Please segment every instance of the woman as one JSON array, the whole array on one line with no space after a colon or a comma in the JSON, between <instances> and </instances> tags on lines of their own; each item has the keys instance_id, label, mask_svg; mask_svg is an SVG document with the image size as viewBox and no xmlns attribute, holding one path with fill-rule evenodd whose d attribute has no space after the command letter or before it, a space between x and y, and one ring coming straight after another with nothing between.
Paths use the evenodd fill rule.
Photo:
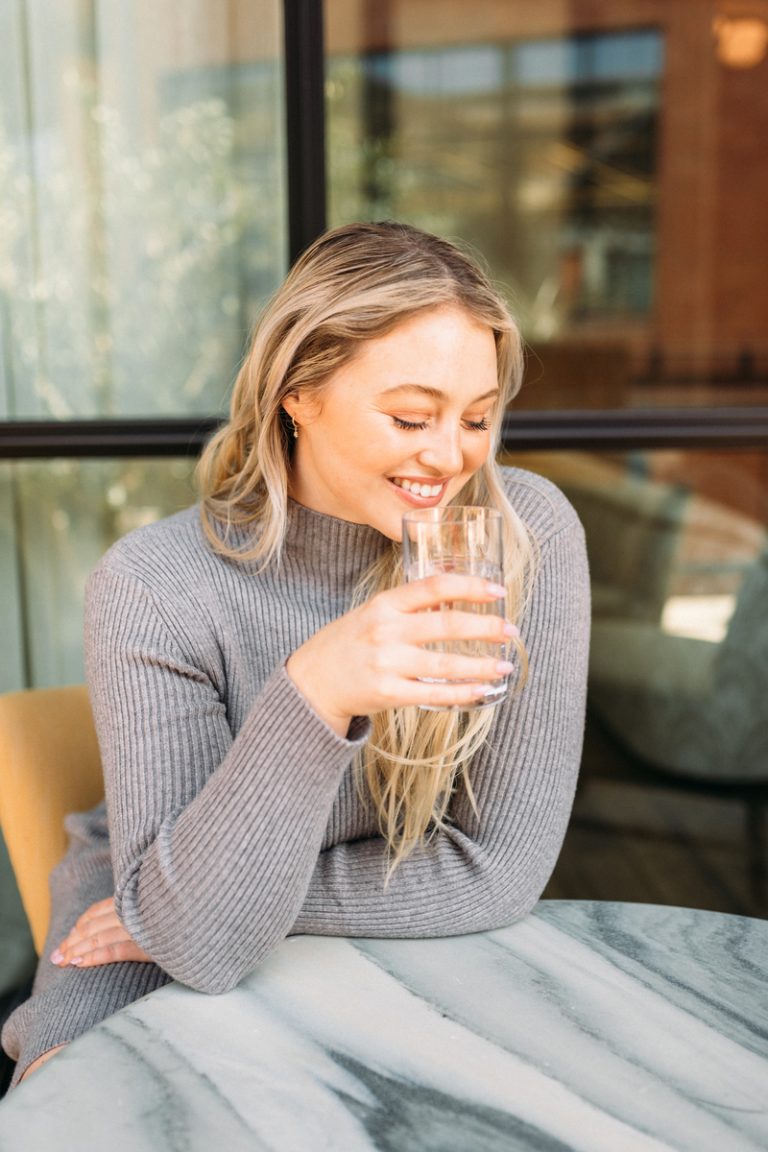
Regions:
<instances>
[{"instance_id":1,"label":"woman","mask_svg":"<svg viewBox=\"0 0 768 1152\"><path fill-rule=\"evenodd\" d=\"M86 617L86 664L105 771L106 809L70 818L71 851L52 876L53 919L33 995L9 1020L3 1038L21 1076L106 1015L173 978L207 993L229 990L289 933L408 937L461 933L507 925L533 908L555 864L570 812L582 741L589 615L586 561L581 526L560 492L538 476L494 464L503 411L521 383L521 341L504 303L477 265L453 245L406 225L354 224L323 235L299 260L258 325L234 392L230 421L213 439L201 460L202 505L127 536L110 550L89 582ZM496 505L506 522L507 618L433 609L448 601L497 601L500 590L479 577L445 575L403 586L400 573L401 516L407 509L452 503ZM508 663L427 650L429 641L469 637L510 642L516 654L517 688L495 708L476 709L484 681L509 674Z\"/></svg>"}]
</instances>

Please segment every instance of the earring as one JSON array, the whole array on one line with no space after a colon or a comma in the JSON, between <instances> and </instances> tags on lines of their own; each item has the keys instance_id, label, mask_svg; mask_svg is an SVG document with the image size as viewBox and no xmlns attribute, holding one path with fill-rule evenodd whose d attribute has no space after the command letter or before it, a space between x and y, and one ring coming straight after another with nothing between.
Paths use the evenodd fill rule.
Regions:
<instances>
[{"instance_id":1,"label":"earring","mask_svg":"<svg viewBox=\"0 0 768 1152\"><path fill-rule=\"evenodd\" d=\"M294 417L290 415L290 418L293 430L293 435L294 439L298 439L299 434L297 425Z\"/></svg>"}]
</instances>

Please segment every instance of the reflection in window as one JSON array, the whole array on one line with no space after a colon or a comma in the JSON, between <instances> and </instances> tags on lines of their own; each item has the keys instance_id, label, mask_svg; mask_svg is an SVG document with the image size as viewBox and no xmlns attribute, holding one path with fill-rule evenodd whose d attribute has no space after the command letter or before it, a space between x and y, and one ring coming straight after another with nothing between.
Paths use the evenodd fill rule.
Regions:
<instances>
[{"instance_id":1,"label":"reflection in window","mask_svg":"<svg viewBox=\"0 0 768 1152\"><path fill-rule=\"evenodd\" d=\"M439 232L471 238L494 261L494 270L511 286L528 337L548 340L566 327L609 314L647 316L653 301L655 154L663 39L657 31L646 29L556 37L527 41L332 56L328 67L332 219L404 217Z\"/></svg>"},{"instance_id":2,"label":"reflection in window","mask_svg":"<svg viewBox=\"0 0 768 1152\"><path fill-rule=\"evenodd\" d=\"M768 913L765 844L760 822L768 815L768 554L768 454L735 450L602 455L572 452L519 457L514 461L554 478L570 498L584 523L590 560L593 610L587 728L581 784L558 883L551 895L678 903L760 915ZM602 860L602 874L580 888L574 880L591 855Z\"/></svg>"}]
</instances>

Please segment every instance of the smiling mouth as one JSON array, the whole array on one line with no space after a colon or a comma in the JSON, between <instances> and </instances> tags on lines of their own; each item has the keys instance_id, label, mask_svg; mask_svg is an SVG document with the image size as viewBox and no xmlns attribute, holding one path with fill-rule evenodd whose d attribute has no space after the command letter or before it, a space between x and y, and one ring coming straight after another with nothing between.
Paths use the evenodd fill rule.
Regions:
<instances>
[{"instance_id":1,"label":"smiling mouth","mask_svg":"<svg viewBox=\"0 0 768 1152\"><path fill-rule=\"evenodd\" d=\"M440 482L419 481L396 477L390 477L390 482L409 495L424 500L434 501L441 496L448 482L444 480Z\"/></svg>"}]
</instances>

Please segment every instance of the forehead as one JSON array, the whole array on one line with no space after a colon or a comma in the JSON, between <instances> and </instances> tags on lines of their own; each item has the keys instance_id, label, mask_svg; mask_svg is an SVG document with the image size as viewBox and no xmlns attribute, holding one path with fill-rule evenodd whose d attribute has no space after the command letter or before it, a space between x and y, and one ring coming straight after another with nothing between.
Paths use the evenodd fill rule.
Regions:
<instances>
[{"instance_id":1,"label":"forehead","mask_svg":"<svg viewBox=\"0 0 768 1152\"><path fill-rule=\"evenodd\" d=\"M408 387L452 392L465 387L475 396L496 387L497 362L495 337L491 328L457 306L446 306L418 313L404 320L383 336L373 338L362 343L355 357L330 378L327 386L387 392Z\"/></svg>"}]
</instances>

